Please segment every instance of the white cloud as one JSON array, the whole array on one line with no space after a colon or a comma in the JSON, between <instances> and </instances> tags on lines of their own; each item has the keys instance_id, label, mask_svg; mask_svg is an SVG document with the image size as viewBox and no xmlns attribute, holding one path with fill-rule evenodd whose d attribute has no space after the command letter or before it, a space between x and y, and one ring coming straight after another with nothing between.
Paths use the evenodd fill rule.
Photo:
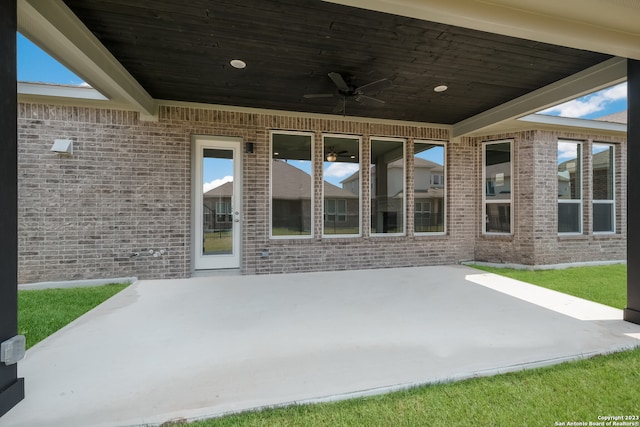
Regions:
<instances>
[{"instance_id":1,"label":"white cloud","mask_svg":"<svg viewBox=\"0 0 640 427\"><path fill-rule=\"evenodd\" d=\"M84 81L79 84L76 86L83 87L93 87L90 84Z\"/></svg>"},{"instance_id":2,"label":"white cloud","mask_svg":"<svg viewBox=\"0 0 640 427\"><path fill-rule=\"evenodd\" d=\"M225 177L208 182L203 184L203 192L205 193L227 182L232 182L234 177L230 176L225 176Z\"/></svg>"},{"instance_id":3,"label":"white cloud","mask_svg":"<svg viewBox=\"0 0 640 427\"><path fill-rule=\"evenodd\" d=\"M560 163L567 160L577 158L577 144L564 142L558 142L558 162Z\"/></svg>"},{"instance_id":4,"label":"white cloud","mask_svg":"<svg viewBox=\"0 0 640 427\"><path fill-rule=\"evenodd\" d=\"M550 108L540 112L542 114L558 115L563 117L576 118L580 118L590 114L605 110L609 104L621 100L626 99L627 95L627 82L609 88Z\"/></svg>"},{"instance_id":5,"label":"white cloud","mask_svg":"<svg viewBox=\"0 0 640 427\"><path fill-rule=\"evenodd\" d=\"M332 163L329 167L324 170L324 176L328 178L340 178L349 176L354 173L359 169L359 165L352 163Z\"/></svg>"}]
</instances>

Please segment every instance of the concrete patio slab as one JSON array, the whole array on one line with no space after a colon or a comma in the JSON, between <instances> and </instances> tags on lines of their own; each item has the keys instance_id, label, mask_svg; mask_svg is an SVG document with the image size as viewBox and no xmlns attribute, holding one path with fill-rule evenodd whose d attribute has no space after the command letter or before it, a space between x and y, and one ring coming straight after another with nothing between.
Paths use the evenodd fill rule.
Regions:
<instances>
[{"instance_id":1,"label":"concrete patio slab","mask_svg":"<svg viewBox=\"0 0 640 427\"><path fill-rule=\"evenodd\" d=\"M634 347L640 344L640 326L624 322L621 311L463 266L441 266L396 269L328 272L264 276L220 276L173 280L140 281L29 350L18 371L26 380L26 399L0 420L0 426L123 426L159 424L174 418L195 419L261 407L298 402L317 402L380 393L419 384L447 381L541 366Z\"/></svg>"}]
</instances>

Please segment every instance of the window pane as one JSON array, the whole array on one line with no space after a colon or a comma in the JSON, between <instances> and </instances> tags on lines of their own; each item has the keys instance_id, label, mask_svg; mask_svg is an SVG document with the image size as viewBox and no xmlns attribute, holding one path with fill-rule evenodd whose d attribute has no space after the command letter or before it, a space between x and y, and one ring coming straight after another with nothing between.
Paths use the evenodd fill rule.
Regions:
<instances>
[{"instance_id":1,"label":"window pane","mask_svg":"<svg viewBox=\"0 0 640 427\"><path fill-rule=\"evenodd\" d=\"M485 190L486 200L511 200L511 142L491 144L485 145Z\"/></svg>"},{"instance_id":2,"label":"window pane","mask_svg":"<svg viewBox=\"0 0 640 427\"><path fill-rule=\"evenodd\" d=\"M597 203L593 202L593 232L614 232L614 216L613 212L614 205L611 203Z\"/></svg>"},{"instance_id":3,"label":"window pane","mask_svg":"<svg viewBox=\"0 0 640 427\"><path fill-rule=\"evenodd\" d=\"M593 186L593 200L614 200L614 178L613 173L614 147L610 145L600 144L593 144L592 149L592 166L593 170L592 174L593 178L592 182Z\"/></svg>"},{"instance_id":4,"label":"window pane","mask_svg":"<svg viewBox=\"0 0 640 427\"><path fill-rule=\"evenodd\" d=\"M323 173L324 186L323 188L325 212L323 230L324 235L360 235L360 139L347 137L323 136L323 150L324 154Z\"/></svg>"},{"instance_id":5,"label":"window pane","mask_svg":"<svg viewBox=\"0 0 640 427\"><path fill-rule=\"evenodd\" d=\"M581 230L580 226L581 222L580 207L580 203L558 203L558 233L579 233Z\"/></svg>"},{"instance_id":6,"label":"window pane","mask_svg":"<svg viewBox=\"0 0 640 427\"><path fill-rule=\"evenodd\" d=\"M565 200L581 200L581 166L580 157L581 147L579 143L566 141L558 141L558 198Z\"/></svg>"},{"instance_id":7,"label":"window pane","mask_svg":"<svg viewBox=\"0 0 640 427\"><path fill-rule=\"evenodd\" d=\"M445 191L444 172L445 158L443 145L416 141L414 145L414 198L415 202L414 221L414 233L444 232L444 224L445 204L444 197Z\"/></svg>"},{"instance_id":8,"label":"window pane","mask_svg":"<svg viewBox=\"0 0 640 427\"><path fill-rule=\"evenodd\" d=\"M312 135L288 134L272 134L271 204L272 214L272 236L312 236L312 164L311 160L312 146Z\"/></svg>"},{"instance_id":9,"label":"window pane","mask_svg":"<svg viewBox=\"0 0 640 427\"><path fill-rule=\"evenodd\" d=\"M371 233L404 233L404 141L396 141L371 139Z\"/></svg>"},{"instance_id":10,"label":"window pane","mask_svg":"<svg viewBox=\"0 0 640 427\"><path fill-rule=\"evenodd\" d=\"M491 233L511 233L510 225L511 221L510 203L488 203L486 206L486 232Z\"/></svg>"}]
</instances>

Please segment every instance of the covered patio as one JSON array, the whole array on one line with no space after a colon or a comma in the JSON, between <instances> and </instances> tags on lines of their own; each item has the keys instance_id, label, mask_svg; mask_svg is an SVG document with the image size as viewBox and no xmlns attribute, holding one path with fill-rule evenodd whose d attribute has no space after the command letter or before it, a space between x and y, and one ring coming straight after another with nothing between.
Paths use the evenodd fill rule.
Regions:
<instances>
[{"instance_id":1,"label":"covered patio","mask_svg":"<svg viewBox=\"0 0 640 427\"><path fill-rule=\"evenodd\" d=\"M26 378L27 398L2 418L3 427L63 425L67 427L157 425L172 419L192 420L254 409L298 403L331 401L392 391L417 385L451 381L549 365L631 348L640 345L640 326L622 321L622 311L463 266L448 266L260 276L227 276L138 282L29 350L18 373Z\"/></svg>"},{"instance_id":2,"label":"covered patio","mask_svg":"<svg viewBox=\"0 0 640 427\"><path fill-rule=\"evenodd\" d=\"M467 174L475 177L479 152L466 138L500 135L500 125L570 99L627 80L629 105L626 206L618 210L624 225L617 238L626 239L628 251L628 302L626 311L581 321L492 291L464 279L471 271L459 268L314 273L307 276L196 278L173 281L144 281L31 351L21 373L32 383L29 400L6 416L7 423L54 412L43 407L40 413L26 408L56 401L37 397L51 392L79 408L90 408L85 399L101 401L91 414L121 413L121 423L161 422L191 407L188 418L293 401L320 399L545 363L624 348L635 343L635 327L619 319L640 323L640 227L632 221L640 210L640 39L637 6L600 0L566 2L507 0L490 3L475 1L251 1L242 3L219 1L140 1L133 5L117 0L9 0L0 4L0 134L0 205L2 253L0 264L0 344L16 335L16 288L18 272L18 170L17 165L16 30L28 36L108 98L109 121L141 134L117 139L177 148L161 159L185 167L171 175L182 180L172 194L180 214L162 213L168 192L161 184L148 211L165 220L133 246L100 252L118 267L152 271L165 261L165 274L183 278L192 273L194 253L188 188L192 171L186 147L195 131L235 137L244 157L245 192L251 200L234 211L245 237L238 263L243 273L289 271L311 259L351 262L349 257L334 254L334 248L361 247L364 267L378 267L387 253L406 253L417 243L411 231L386 240L370 238L370 212L365 210L357 239L338 246L322 235L320 220L309 233L311 245L299 239L285 244L269 235L269 189L270 129L306 131L312 139L333 132L361 135L366 155L373 135L399 139L411 146L419 138L447 141L450 160L469 159ZM483 183L470 188L466 175L452 173L451 188L458 182L458 194L451 193L450 226L441 240L423 238L413 260L433 256L440 263L471 259L475 237L482 236L478 192ZM101 349L108 366L122 366L121 383L100 388L86 376L68 390L45 390L71 381L82 363L95 363L83 352L64 353L80 343L93 343L84 350ZM0 364L0 415L22 399L25 388L13 362ZM167 238L150 244L159 232L174 227L170 217L178 218L181 227L166 257L131 258L142 247L159 255ZM157 399L186 388L210 399L193 405L174 397L175 408ZM157 397L145 387L160 377L168 378ZM69 411L69 424L86 422L81 413ZM437 339L455 336L462 339L439 348ZM412 272L398 285L398 277L384 276L389 272ZM104 364L84 365L91 374L103 372ZM315 217L321 217L322 196L317 192ZM199 372L220 374L199 384ZM117 184L103 192L118 200ZM294 315L306 329L290 329ZM76 262L75 258L58 262L59 270ZM99 123L102 115L94 110L86 116ZM212 126L219 112L230 120ZM287 256L307 250L295 264ZM458 360L455 355L473 353L474 360ZM308 157L324 158L320 145ZM445 302L446 312L425 304ZM392 266L413 265L401 256ZM181 369L166 377L167 364ZM84 247L94 244L79 230ZM322 187L321 174L315 175L314 188ZM112 132L91 129L103 139ZM131 235L142 223L130 221ZM341 377L357 387L342 388ZM364 155L363 170L369 172L369 160ZM458 251L451 256L435 247ZM310 311L299 309L315 299ZM155 186L149 171L145 183ZM357 283L370 284L364 293ZM61 364L47 366L49 357ZM182 352L181 335L189 350Z\"/></svg>"}]
</instances>

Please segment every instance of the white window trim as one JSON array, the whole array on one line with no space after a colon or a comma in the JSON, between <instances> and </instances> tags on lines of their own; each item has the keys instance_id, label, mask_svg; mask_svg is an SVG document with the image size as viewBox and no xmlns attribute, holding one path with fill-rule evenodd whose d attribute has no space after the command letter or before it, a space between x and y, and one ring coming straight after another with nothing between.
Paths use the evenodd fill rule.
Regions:
<instances>
[{"instance_id":1,"label":"white window trim","mask_svg":"<svg viewBox=\"0 0 640 427\"><path fill-rule=\"evenodd\" d=\"M607 200L596 200L592 198L592 217L594 212L593 205L596 204L612 204L612 209L613 231L593 231L593 235L611 235L616 234L617 230L616 211L616 170L615 166L616 160L616 144L593 142L591 156L593 156L593 145L605 145L612 148L612 160L611 164L612 172L612 189L613 199ZM592 171L591 175L592 179L591 185L592 191L592 196L593 198L593 162L591 162L592 166ZM593 217L592 219L592 231L593 229Z\"/></svg>"},{"instance_id":2,"label":"white window trim","mask_svg":"<svg viewBox=\"0 0 640 427\"><path fill-rule=\"evenodd\" d=\"M314 208L315 203L313 195L314 181L314 156L315 138L313 132L304 132L288 131L270 130L269 147L269 230L269 238L274 240L305 239L310 239L314 238L315 211ZM311 230L310 235L273 235L273 202L273 169L272 165L273 159L273 135L281 135L279 134L310 136L311 138L311 174L310 178L311 182L311 218Z\"/></svg>"},{"instance_id":3,"label":"white window trim","mask_svg":"<svg viewBox=\"0 0 640 427\"><path fill-rule=\"evenodd\" d=\"M443 191L443 232L415 232L415 223L414 226L414 236L432 236L447 235L447 222L448 212L447 207L448 197L448 193L447 189L448 185L447 149L446 141L426 140L414 140L414 144L429 144L438 145L443 147L443 172L442 174L444 185L441 184ZM415 163L414 165L414 183L415 181ZM415 159L415 149L413 155ZM415 203L414 208L415 210Z\"/></svg>"},{"instance_id":4,"label":"white window trim","mask_svg":"<svg viewBox=\"0 0 640 427\"><path fill-rule=\"evenodd\" d=\"M584 145L582 141L558 139L556 143L556 181L557 179L557 145L561 142L574 143L580 147L580 154L578 159L581 175L579 180L580 188L580 199L560 199L556 196L558 203L569 204L579 204L579 232L557 232L559 236L578 236L583 234L584 226L583 209L584 197L583 193L584 189L583 183L584 177L583 158L585 154L584 151ZM559 220L557 212L556 214L556 221Z\"/></svg>"},{"instance_id":5,"label":"white window trim","mask_svg":"<svg viewBox=\"0 0 640 427\"><path fill-rule=\"evenodd\" d=\"M514 177L514 139L506 139L504 140L488 141L482 143L482 219L482 234L490 236L514 236L514 214L513 197L515 180ZM510 147L510 171L511 189L509 199L487 200L486 193L486 147L489 145L501 144L504 143L509 143ZM487 215L486 208L487 204L503 204L505 203L509 203L510 209L510 233L494 232L486 232L486 222Z\"/></svg>"},{"instance_id":6,"label":"white window trim","mask_svg":"<svg viewBox=\"0 0 640 427\"><path fill-rule=\"evenodd\" d=\"M333 137L338 138L353 139L358 141L359 163L358 177L359 187L358 193L359 203L358 234L324 234L324 203L325 199L324 192L324 156L322 159L323 167L321 168L323 172L322 181L323 181L322 190L322 210L323 214L322 231L322 238L357 238L362 237L363 209L362 172L362 136L344 134L322 134L322 147L324 153L325 139L327 137ZM336 208L336 220L337 218L337 206Z\"/></svg>"},{"instance_id":7,"label":"white window trim","mask_svg":"<svg viewBox=\"0 0 640 427\"><path fill-rule=\"evenodd\" d=\"M374 233L370 231L370 237L393 237L406 236L407 234L406 202L407 198L406 191L406 176L407 172L406 161L407 163L406 154L406 150L407 140L402 138L376 137L372 135L369 139L370 148L369 153L371 153L371 144L373 140L384 141L394 141L402 143L403 159L402 190L403 194L402 215L403 233ZM371 208L371 193L369 190L369 205ZM371 187L371 167L369 173L369 182ZM369 212L370 221L369 228L372 229L371 220L371 212ZM369 155L368 161L371 166L371 158Z\"/></svg>"}]
</instances>

